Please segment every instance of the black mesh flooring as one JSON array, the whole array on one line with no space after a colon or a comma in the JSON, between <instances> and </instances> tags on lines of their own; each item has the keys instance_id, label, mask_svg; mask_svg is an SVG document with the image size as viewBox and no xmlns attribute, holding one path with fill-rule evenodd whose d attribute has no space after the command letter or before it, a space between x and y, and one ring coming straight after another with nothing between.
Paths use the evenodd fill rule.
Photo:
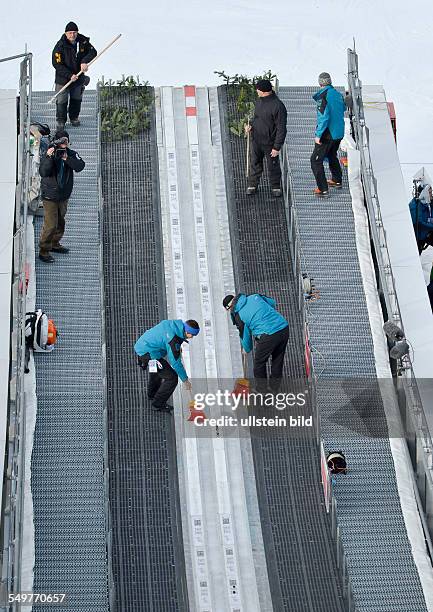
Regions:
<instances>
[{"instance_id":1,"label":"black mesh flooring","mask_svg":"<svg viewBox=\"0 0 433 612\"><path fill-rule=\"evenodd\" d=\"M277 433L263 437L252 437L252 441L261 519L274 609L301 612L336 612L344 610L339 573L337 569L329 522L324 508L319 452L311 433L289 437L285 429L280 429ZM248 293L264 293L276 299L278 308L289 321L290 335L285 364L285 383L290 387L290 380L301 381L305 379L303 355L303 326L298 307L298 290L291 264L287 224L283 201L271 197L267 179L262 183L256 196L245 196L246 180L245 174L246 152L245 140L232 135L228 128L228 118L235 114L234 93L220 87L221 120L226 136L223 140L231 235L237 291Z\"/></svg>"},{"instance_id":2,"label":"black mesh flooring","mask_svg":"<svg viewBox=\"0 0 433 612\"><path fill-rule=\"evenodd\" d=\"M115 586L117 611L175 611L187 609L183 549L178 496L173 417L151 411L145 392L145 377L136 363L133 346L139 335L165 317L159 209L158 180L154 118L153 111L151 128L138 136L119 142L102 142L102 186L104 202L103 219L103 255L104 267L108 420L109 430L110 504L112 527L112 569ZM137 94L133 91L116 98L115 104L133 108ZM104 98L104 104L110 103L110 98Z\"/></svg>"}]
</instances>

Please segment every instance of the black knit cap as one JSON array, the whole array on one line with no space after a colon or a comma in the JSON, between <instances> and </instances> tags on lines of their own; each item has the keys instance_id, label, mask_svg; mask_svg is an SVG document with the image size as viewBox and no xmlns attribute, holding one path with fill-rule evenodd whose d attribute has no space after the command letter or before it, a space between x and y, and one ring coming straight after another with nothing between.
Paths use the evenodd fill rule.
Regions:
<instances>
[{"instance_id":1,"label":"black knit cap","mask_svg":"<svg viewBox=\"0 0 433 612\"><path fill-rule=\"evenodd\" d=\"M66 137L69 141L69 133L65 130L58 130L57 132L56 130L55 137L54 135L55 140Z\"/></svg>"},{"instance_id":2,"label":"black knit cap","mask_svg":"<svg viewBox=\"0 0 433 612\"><path fill-rule=\"evenodd\" d=\"M230 293L228 296L227 294L223 300L223 306L226 310L227 308L227 307L234 298L234 295L230 295Z\"/></svg>"},{"instance_id":3,"label":"black knit cap","mask_svg":"<svg viewBox=\"0 0 433 612\"><path fill-rule=\"evenodd\" d=\"M263 92L271 92L272 90L272 83L268 80L264 79L260 79L256 84L256 90L259 90Z\"/></svg>"},{"instance_id":4,"label":"black knit cap","mask_svg":"<svg viewBox=\"0 0 433 612\"><path fill-rule=\"evenodd\" d=\"M77 24L73 22L69 22L65 27L65 32L74 31L78 32L79 29L78 28Z\"/></svg>"}]
</instances>

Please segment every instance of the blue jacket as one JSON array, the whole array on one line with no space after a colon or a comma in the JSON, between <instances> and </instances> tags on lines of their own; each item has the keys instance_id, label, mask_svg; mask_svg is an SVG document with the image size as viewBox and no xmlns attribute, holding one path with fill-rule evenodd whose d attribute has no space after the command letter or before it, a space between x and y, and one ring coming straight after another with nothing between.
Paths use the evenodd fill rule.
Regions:
<instances>
[{"instance_id":1,"label":"blue jacket","mask_svg":"<svg viewBox=\"0 0 433 612\"><path fill-rule=\"evenodd\" d=\"M331 84L322 88L312 96L317 104L317 124L315 136L321 139L327 129L332 140L338 140L343 138L345 129L344 121L345 103L342 94L335 89Z\"/></svg>"},{"instance_id":2,"label":"blue jacket","mask_svg":"<svg viewBox=\"0 0 433 612\"><path fill-rule=\"evenodd\" d=\"M428 233L433 231L433 221L431 205L426 203L419 199L413 198L409 204L410 212L417 240L423 240L427 237ZM416 212L418 207L418 213ZM417 218L417 213L418 215L418 221Z\"/></svg>"},{"instance_id":3,"label":"blue jacket","mask_svg":"<svg viewBox=\"0 0 433 612\"><path fill-rule=\"evenodd\" d=\"M238 327L242 346L246 352L250 352L253 346L252 337L257 337L263 334L271 335L287 327L288 324L284 317L275 309L276 304L273 299L263 295L255 294L247 296L243 294L239 294L236 298L231 315L233 323Z\"/></svg>"},{"instance_id":4,"label":"blue jacket","mask_svg":"<svg viewBox=\"0 0 433 612\"><path fill-rule=\"evenodd\" d=\"M136 342L134 346L135 352L140 356L149 353L152 360L167 357L170 364L183 382L188 378L181 360L181 346L182 342L186 341L183 322L182 320L164 320L144 333Z\"/></svg>"}]
</instances>

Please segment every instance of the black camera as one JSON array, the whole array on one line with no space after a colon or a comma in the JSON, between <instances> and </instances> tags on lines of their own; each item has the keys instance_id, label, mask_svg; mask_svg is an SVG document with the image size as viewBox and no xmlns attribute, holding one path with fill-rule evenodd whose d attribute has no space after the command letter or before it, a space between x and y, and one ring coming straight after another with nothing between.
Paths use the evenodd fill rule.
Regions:
<instances>
[{"instance_id":1,"label":"black camera","mask_svg":"<svg viewBox=\"0 0 433 612\"><path fill-rule=\"evenodd\" d=\"M69 144L69 141L67 137L60 137L62 138L55 139L51 141L50 146L50 147L54 147L54 154L56 158L59 158L63 156L66 151L66 149L60 145Z\"/></svg>"}]
</instances>

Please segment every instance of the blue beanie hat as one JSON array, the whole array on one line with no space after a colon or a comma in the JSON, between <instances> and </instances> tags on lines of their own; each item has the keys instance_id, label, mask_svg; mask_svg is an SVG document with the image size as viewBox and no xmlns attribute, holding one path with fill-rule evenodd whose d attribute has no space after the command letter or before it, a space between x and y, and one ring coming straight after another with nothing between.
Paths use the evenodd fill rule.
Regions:
<instances>
[{"instance_id":1,"label":"blue beanie hat","mask_svg":"<svg viewBox=\"0 0 433 612\"><path fill-rule=\"evenodd\" d=\"M183 323L185 331L194 336L198 335L200 329L197 325L197 327L194 327L188 324L188 322L185 322Z\"/></svg>"}]
</instances>

